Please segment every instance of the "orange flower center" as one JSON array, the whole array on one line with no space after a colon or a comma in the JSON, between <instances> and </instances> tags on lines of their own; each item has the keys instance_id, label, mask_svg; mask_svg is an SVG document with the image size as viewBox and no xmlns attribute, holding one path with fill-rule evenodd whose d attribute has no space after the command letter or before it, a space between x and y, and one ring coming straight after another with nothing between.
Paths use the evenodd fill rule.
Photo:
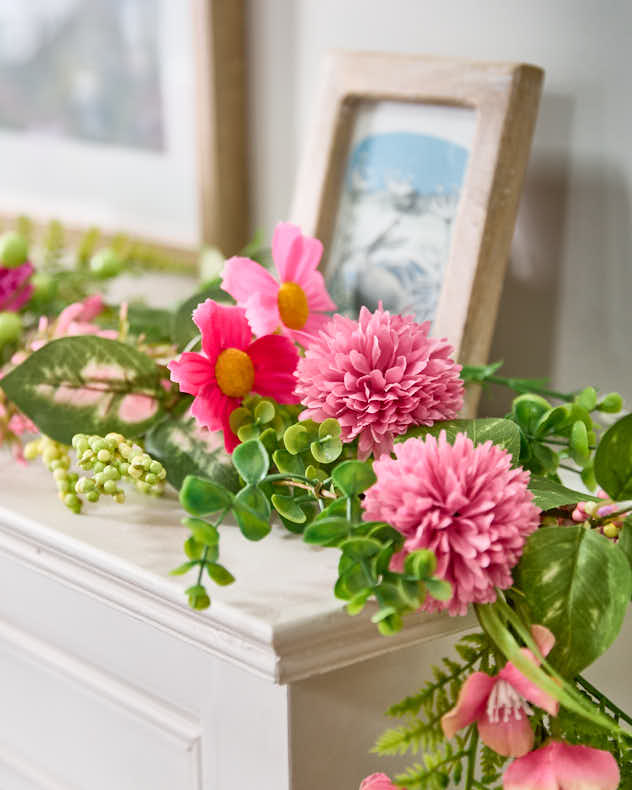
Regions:
<instances>
[{"instance_id":1,"label":"orange flower center","mask_svg":"<svg viewBox=\"0 0 632 790\"><path fill-rule=\"evenodd\" d=\"M239 349L231 347L224 350L218 356L215 366L215 377L220 390L229 397L241 398L248 394L252 389L254 381L254 366L247 353Z\"/></svg>"},{"instance_id":2,"label":"orange flower center","mask_svg":"<svg viewBox=\"0 0 632 790\"><path fill-rule=\"evenodd\" d=\"M296 282L285 282L280 285L278 296L278 307L282 322L288 328L297 330L302 329L307 321L309 314L309 310L307 298L302 288Z\"/></svg>"}]
</instances>

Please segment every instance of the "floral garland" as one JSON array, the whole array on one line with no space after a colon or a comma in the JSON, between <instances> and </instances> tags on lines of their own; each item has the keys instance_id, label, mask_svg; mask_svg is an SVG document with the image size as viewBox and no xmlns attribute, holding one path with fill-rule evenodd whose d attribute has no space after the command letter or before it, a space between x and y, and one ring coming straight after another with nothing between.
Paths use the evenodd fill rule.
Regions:
<instances>
[{"instance_id":1,"label":"floral garland","mask_svg":"<svg viewBox=\"0 0 632 790\"><path fill-rule=\"evenodd\" d=\"M62 502L75 512L106 495L121 503L129 483L145 494L160 494L166 481L179 490L189 533L184 545L187 560L172 572L195 574L186 595L195 610L211 605L203 575L220 585L234 583L234 575L219 562L221 526L230 515L248 540L264 539L274 518L309 544L335 548L341 553L335 592L353 616L371 602L373 623L387 637L420 611L442 611L457 617L473 607L482 631L464 637L426 685L388 710L402 724L383 733L374 750L384 754L424 753L418 762L392 780L380 772L364 779L360 790L443 789L451 782L468 788L571 788L612 790L632 786L632 719L581 675L617 639L632 593L632 414L602 426L594 417L621 412L622 400L615 392L600 397L593 386L570 394L548 390L544 382L500 376L498 364L464 368L454 361L452 348L410 317L362 308L357 319L336 315L318 267L323 246L290 224L277 226L270 254L249 249L225 262L222 277L207 283L173 313L136 305L107 305L93 287L134 263L115 249L96 250L96 235L82 242L76 264L64 262L57 228L41 265L33 266L23 234L10 233L0 238L0 436L21 464L40 456L52 473ZM496 419L459 420L466 383L506 385L516 392L510 415ZM565 487L558 475L561 469L579 476L587 494ZM42 434L23 445L24 435Z\"/></svg>"}]
</instances>

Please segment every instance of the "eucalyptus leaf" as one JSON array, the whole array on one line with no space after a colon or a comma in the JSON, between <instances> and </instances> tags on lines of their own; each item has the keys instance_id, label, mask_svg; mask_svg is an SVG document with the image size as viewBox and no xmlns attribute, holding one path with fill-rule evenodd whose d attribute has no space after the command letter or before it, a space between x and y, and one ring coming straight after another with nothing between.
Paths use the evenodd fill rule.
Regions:
<instances>
[{"instance_id":1,"label":"eucalyptus leaf","mask_svg":"<svg viewBox=\"0 0 632 790\"><path fill-rule=\"evenodd\" d=\"M348 537L350 525L346 519L342 517L331 516L327 518L314 520L305 530L303 534L304 541L309 544L328 546L335 545L340 541Z\"/></svg>"},{"instance_id":2,"label":"eucalyptus leaf","mask_svg":"<svg viewBox=\"0 0 632 790\"><path fill-rule=\"evenodd\" d=\"M257 439L251 439L237 446L233 452L233 463L238 472L247 484L254 486L260 482L266 477L269 467L269 456L263 444Z\"/></svg>"},{"instance_id":3,"label":"eucalyptus leaf","mask_svg":"<svg viewBox=\"0 0 632 790\"><path fill-rule=\"evenodd\" d=\"M187 413L178 417L171 417L154 426L145 436L145 445L147 452L160 461L165 468L168 480L176 489L180 489L186 476L193 475L210 479L233 493L239 490L239 479L228 454L225 450L223 436L220 431L211 431L199 425L196 420Z\"/></svg>"},{"instance_id":4,"label":"eucalyptus leaf","mask_svg":"<svg viewBox=\"0 0 632 790\"><path fill-rule=\"evenodd\" d=\"M567 527L543 527L530 536L514 576L525 597L533 622L547 626L556 635L556 643L547 660L565 676L573 678L606 651L616 638L623 622L632 591L632 573L624 553L606 538L594 531L579 525Z\"/></svg>"},{"instance_id":5,"label":"eucalyptus leaf","mask_svg":"<svg viewBox=\"0 0 632 790\"><path fill-rule=\"evenodd\" d=\"M286 496L278 494L273 494L271 498L272 504L279 514L293 523L302 524L306 522L307 518L306 514L294 500L293 496Z\"/></svg>"},{"instance_id":6,"label":"eucalyptus leaf","mask_svg":"<svg viewBox=\"0 0 632 790\"><path fill-rule=\"evenodd\" d=\"M327 438L318 440L311 443L310 448L313 457L317 462L325 464L331 463L338 459L342 452L343 446L341 440L336 437L329 437Z\"/></svg>"},{"instance_id":7,"label":"eucalyptus leaf","mask_svg":"<svg viewBox=\"0 0 632 790\"><path fill-rule=\"evenodd\" d=\"M109 339L85 335L57 339L46 344L0 380L0 384L7 396L45 435L70 446L73 434L80 433L104 435L110 432L120 433L129 438L141 435L164 417L162 401L164 395L159 368L151 358L129 345Z\"/></svg>"},{"instance_id":8,"label":"eucalyptus leaf","mask_svg":"<svg viewBox=\"0 0 632 790\"><path fill-rule=\"evenodd\" d=\"M425 586L429 594L434 598L441 601L449 601L453 595L452 585L446 580L435 577L424 581Z\"/></svg>"},{"instance_id":9,"label":"eucalyptus leaf","mask_svg":"<svg viewBox=\"0 0 632 790\"><path fill-rule=\"evenodd\" d=\"M453 420L434 423L431 427L419 426L409 431L405 436L396 438L395 441L402 441L413 436L421 438L429 434L438 437L441 431L445 431L448 442L453 443L459 433L465 433L476 446L490 440L511 454L515 463L519 461L520 451L520 431L516 424L510 420L497 418L484 418L473 420Z\"/></svg>"},{"instance_id":10,"label":"eucalyptus leaf","mask_svg":"<svg viewBox=\"0 0 632 790\"><path fill-rule=\"evenodd\" d=\"M271 512L269 502L261 490L254 486L247 486L238 493L232 505L233 511L243 535L248 539L254 541L260 540L267 536L271 530L270 519Z\"/></svg>"},{"instance_id":11,"label":"eucalyptus leaf","mask_svg":"<svg viewBox=\"0 0 632 790\"><path fill-rule=\"evenodd\" d=\"M607 430L601 439L594 458L594 469L597 482L613 500L622 500L632 498L632 413L619 420Z\"/></svg>"},{"instance_id":12,"label":"eucalyptus leaf","mask_svg":"<svg viewBox=\"0 0 632 790\"><path fill-rule=\"evenodd\" d=\"M182 523L190 529L197 543L207 546L216 546L219 542L219 532L215 526L199 518L183 518Z\"/></svg>"},{"instance_id":13,"label":"eucalyptus leaf","mask_svg":"<svg viewBox=\"0 0 632 790\"><path fill-rule=\"evenodd\" d=\"M272 457L275 465L280 472L286 474L292 474L305 475L305 468L303 462L299 456L290 454L287 450L279 449L274 452Z\"/></svg>"},{"instance_id":14,"label":"eucalyptus leaf","mask_svg":"<svg viewBox=\"0 0 632 790\"><path fill-rule=\"evenodd\" d=\"M332 472L332 478L335 484L342 492L346 497L354 496L363 492L376 482L376 476L369 464L358 460L349 460L337 465Z\"/></svg>"},{"instance_id":15,"label":"eucalyptus leaf","mask_svg":"<svg viewBox=\"0 0 632 790\"><path fill-rule=\"evenodd\" d=\"M233 502L233 495L219 484L211 480L192 475L187 475L180 490L180 501L184 509L193 516L205 516L231 507Z\"/></svg>"},{"instance_id":16,"label":"eucalyptus leaf","mask_svg":"<svg viewBox=\"0 0 632 790\"><path fill-rule=\"evenodd\" d=\"M209 562L206 566L208 574L213 581L220 586L226 586L232 584L235 580L234 576L223 566L221 564L213 562Z\"/></svg>"}]
</instances>

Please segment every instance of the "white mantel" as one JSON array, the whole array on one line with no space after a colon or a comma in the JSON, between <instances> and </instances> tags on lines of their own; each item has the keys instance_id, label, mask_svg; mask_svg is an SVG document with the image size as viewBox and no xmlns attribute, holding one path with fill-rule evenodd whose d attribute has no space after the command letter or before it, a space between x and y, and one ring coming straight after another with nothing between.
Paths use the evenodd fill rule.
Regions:
<instances>
[{"instance_id":1,"label":"white mantel","mask_svg":"<svg viewBox=\"0 0 632 790\"><path fill-rule=\"evenodd\" d=\"M382 638L366 612L351 619L333 594L338 551L312 548L278 527L258 545L245 540L234 525L221 527L220 561L236 575L236 583L223 589L207 583L213 604L205 613L189 610L183 590L192 583L191 577L169 577L169 571L186 559L181 546L188 532L178 524L183 513L173 492L159 500L132 494L123 506L104 499L76 517L57 500L50 474L38 461L23 469L4 453L0 457L0 695L0 789L106 790L246 790L251 786L261 790L355 790L362 775L381 768L381 762L366 753L376 732L387 723L380 717L386 705L423 683L432 651L418 645L467 628L471 620L426 615L411 617L400 635Z\"/></svg>"}]
</instances>

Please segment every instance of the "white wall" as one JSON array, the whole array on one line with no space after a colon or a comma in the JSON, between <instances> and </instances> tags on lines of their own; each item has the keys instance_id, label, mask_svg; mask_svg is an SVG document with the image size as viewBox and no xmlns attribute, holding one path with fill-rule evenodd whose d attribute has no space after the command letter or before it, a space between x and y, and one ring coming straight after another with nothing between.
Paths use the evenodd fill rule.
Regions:
<instances>
[{"instance_id":1,"label":"white wall","mask_svg":"<svg viewBox=\"0 0 632 790\"><path fill-rule=\"evenodd\" d=\"M493 358L505 358L507 371L527 375L550 375L555 385L571 389L591 381L607 389L620 388L632 403L632 368L628 341L632 327L627 301L632 285L629 189L632 181L632 156L627 148L632 135L628 56L632 43L632 4L620 0L333 0L249 0L249 74L251 82L252 199L255 224L270 232L276 222L287 216L297 165L313 107L321 55L329 48L414 52L532 62L546 69L545 88L494 345Z\"/></svg>"}]
</instances>

